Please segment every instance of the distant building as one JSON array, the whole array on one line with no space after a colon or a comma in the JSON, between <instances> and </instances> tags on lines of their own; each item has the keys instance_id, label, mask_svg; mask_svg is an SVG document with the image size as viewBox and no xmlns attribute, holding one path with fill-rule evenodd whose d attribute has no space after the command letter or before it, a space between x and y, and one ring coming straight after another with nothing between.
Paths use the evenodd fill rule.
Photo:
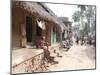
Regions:
<instances>
[{"instance_id":1,"label":"distant building","mask_svg":"<svg viewBox=\"0 0 100 75\"><path fill-rule=\"evenodd\" d=\"M71 40L72 34L72 22L68 20L68 17L59 17L59 19L63 21L63 22L66 26L66 28L63 33L63 35L62 33L63 39L67 39L66 38L70 40Z\"/></svg>"},{"instance_id":2,"label":"distant building","mask_svg":"<svg viewBox=\"0 0 100 75\"><path fill-rule=\"evenodd\" d=\"M76 36L80 37L80 25L79 24L75 24L72 28L74 38L75 37L78 37Z\"/></svg>"}]
</instances>

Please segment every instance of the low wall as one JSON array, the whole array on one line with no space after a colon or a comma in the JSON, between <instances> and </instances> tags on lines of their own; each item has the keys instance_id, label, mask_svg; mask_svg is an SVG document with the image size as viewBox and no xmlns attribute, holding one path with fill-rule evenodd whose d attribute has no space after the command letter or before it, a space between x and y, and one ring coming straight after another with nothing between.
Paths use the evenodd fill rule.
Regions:
<instances>
[{"instance_id":1,"label":"low wall","mask_svg":"<svg viewBox=\"0 0 100 75\"><path fill-rule=\"evenodd\" d=\"M22 49L24 50L22 53L22 50L19 50L15 52L11 53L16 55L14 56L13 54L12 59L12 74L25 73L39 72L43 72L43 68L40 66L44 65L42 63L44 55L43 52L44 51L36 52L40 50L34 51L35 50L30 51L32 50L27 51L29 50L25 51L25 49ZM20 56L17 56L18 55Z\"/></svg>"}]
</instances>

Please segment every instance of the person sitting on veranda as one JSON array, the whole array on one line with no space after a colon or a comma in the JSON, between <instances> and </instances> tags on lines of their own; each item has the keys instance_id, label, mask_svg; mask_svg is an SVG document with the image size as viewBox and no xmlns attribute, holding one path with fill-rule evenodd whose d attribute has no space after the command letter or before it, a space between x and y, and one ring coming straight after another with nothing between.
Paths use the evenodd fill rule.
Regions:
<instances>
[{"instance_id":1,"label":"person sitting on veranda","mask_svg":"<svg viewBox=\"0 0 100 75\"><path fill-rule=\"evenodd\" d=\"M43 49L44 53L44 59L47 59L48 62L55 62L54 59L54 57L50 56L50 51L48 49L48 42L46 42L45 37L46 36L41 36L43 37L39 40L38 41L37 48Z\"/></svg>"}]
</instances>

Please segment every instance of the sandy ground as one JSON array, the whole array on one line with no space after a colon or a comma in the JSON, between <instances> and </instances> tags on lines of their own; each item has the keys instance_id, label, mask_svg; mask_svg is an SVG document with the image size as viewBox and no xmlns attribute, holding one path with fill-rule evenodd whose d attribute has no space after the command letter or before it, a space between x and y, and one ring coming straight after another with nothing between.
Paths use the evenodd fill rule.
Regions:
<instances>
[{"instance_id":1,"label":"sandy ground","mask_svg":"<svg viewBox=\"0 0 100 75\"><path fill-rule=\"evenodd\" d=\"M92 46L88 45L88 46L87 46L76 45L72 46L67 52L65 48L58 51L56 52L59 52L59 55L63 56L61 57L57 57L57 54L52 52L51 53L52 56L55 56L55 61L58 61L58 64L55 64L51 65L51 64L46 68L48 68L47 72L50 71L59 71L70 70L74 70L89 69L95 69L95 60L96 62L95 57L96 57L95 52L95 48ZM26 50L24 49L20 49L22 50L18 50L16 54L16 51L13 51L13 55L12 60L13 58L12 64L17 63L21 61L23 61L19 59L24 59L25 57L25 60L27 55L27 58L38 53L39 51L40 53L40 49L37 53L37 50L26 49ZM56 51L57 49L58 49L57 47Z\"/></svg>"},{"instance_id":2,"label":"sandy ground","mask_svg":"<svg viewBox=\"0 0 100 75\"><path fill-rule=\"evenodd\" d=\"M52 66L48 67L49 71L56 71L69 70L73 70L88 69L95 69L95 48L92 46L88 46L74 45L76 46L72 46L68 51L62 51L61 50L60 55L62 55L62 57L57 57L56 55L55 60L59 62L58 64L50 65Z\"/></svg>"}]
</instances>

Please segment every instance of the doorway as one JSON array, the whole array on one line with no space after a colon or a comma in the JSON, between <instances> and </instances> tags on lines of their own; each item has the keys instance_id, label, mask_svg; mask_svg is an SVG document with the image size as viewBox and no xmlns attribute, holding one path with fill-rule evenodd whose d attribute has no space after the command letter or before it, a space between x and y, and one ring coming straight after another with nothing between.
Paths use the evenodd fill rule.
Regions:
<instances>
[{"instance_id":1,"label":"doorway","mask_svg":"<svg viewBox=\"0 0 100 75\"><path fill-rule=\"evenodd\" d=\"M26 38L28 43L32 43L32 18L28 16L26 16Z\"/></svg>"}]
</instances>

